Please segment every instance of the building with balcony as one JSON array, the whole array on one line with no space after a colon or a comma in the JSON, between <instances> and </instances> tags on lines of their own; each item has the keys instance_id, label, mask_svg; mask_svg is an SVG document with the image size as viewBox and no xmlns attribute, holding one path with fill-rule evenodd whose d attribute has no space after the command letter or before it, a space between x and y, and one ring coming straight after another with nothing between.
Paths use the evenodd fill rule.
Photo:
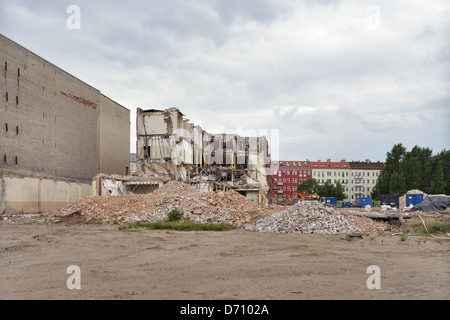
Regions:
<instances>
[{"instance_id":1,"label":"building with balcony","mask_svg":"<svg viewBox=\"0 0 450 320\"><path fill-rule=\"evenodd\" d=\"M339 162L333 162L329 159L324 162L321 161L311 162L312 172L312 178L316 180L320 184L324 184L328 182L334 185L338 182L343 185L345 189L345 193L347 196L346 201L350 201L350 185L349 187L350 179L350 166L344 159Z\"/></svg>"},{"instance_id":2,"label":"building with balcony","mask_svg":"<svg viewBox=\"0 0 450 320\"><path fill-rule=\"evenodd\" d=\"M354 201L359 198L371 197L371 193L376 184L381 170L385 164L381 162L371 162L368 159L364 161L356 161L348 162L350 167L349 188L349 197L350 201Z\"/></svg>"},{"instance_id":3,"label":"building with balcony","mask_svg":"<svg viewBox=\"0 0 450 320\"><path fill-rule=\"evenodd\" d=\"M296 191L299 184L304 181L308 179L312 178L312 174L311 165L310 161L306 160L307 161L281 161L273 163L274 167L278 167L278 170L272 174L273 182L273 188L272 193L274 199L284 200L289 198L289 191L291 190ZM292 197L293 199L297 199L297 195L293 194Z\"/></svg>"}]
</instances>

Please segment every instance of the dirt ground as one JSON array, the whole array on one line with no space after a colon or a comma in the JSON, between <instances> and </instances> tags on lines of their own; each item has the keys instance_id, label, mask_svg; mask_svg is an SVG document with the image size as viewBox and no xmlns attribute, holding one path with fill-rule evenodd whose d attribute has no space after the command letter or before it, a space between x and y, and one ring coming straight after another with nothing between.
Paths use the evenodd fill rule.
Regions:
<instances>
[{"instance_id":1,"label":"dirt ground","mask_svg":"<svg viewBox=\"0 0 450 320\"><path fill-rule=\"evenodd\" d=\"M420 234L406 236L403 242L400 236L391 233L377 234L365 234L360 238L349 240L343 235L273 234L237 230L218 232L175 231L155 230L119 231L117 225L14 224L0 223L0 299L142 299L187 300L270 299L279 300L342 299L374 300L397 299L450 299L450 269L449 240L440 241ZM67 268L72 264L80 267L81 288L69 290L66 284L68 277ZM366 281L372 274L367 272L367 268L372 265L380 267L381 289L368 289ZM419 221L410 221L411 226Z\"/></svg>"}]
</instances>

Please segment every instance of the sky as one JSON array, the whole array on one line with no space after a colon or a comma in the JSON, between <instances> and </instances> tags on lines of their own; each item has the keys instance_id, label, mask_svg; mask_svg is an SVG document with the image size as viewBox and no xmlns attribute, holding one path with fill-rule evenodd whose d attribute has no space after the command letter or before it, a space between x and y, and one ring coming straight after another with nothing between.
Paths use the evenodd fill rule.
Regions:
<instances>
[{"instance_id":1,"label":"sky","mask_svg":"<svg viewBox=\"0 0 450 320\"><path fill-rule=\"evenodd\" d=\"M136 109L164 109L175 106L193 123L212 133L236 133L244 135L267 135L273 158L285 160L383 161L394 144L401 143L409 150L416 145L431 148L434 154L450 147L450 0L423 1L245 0L84 1L0 0L0 33L99 90L107 96L130 110L130 152L135 152L136 136L135 131Z\"/></svg>"}]
</instances>

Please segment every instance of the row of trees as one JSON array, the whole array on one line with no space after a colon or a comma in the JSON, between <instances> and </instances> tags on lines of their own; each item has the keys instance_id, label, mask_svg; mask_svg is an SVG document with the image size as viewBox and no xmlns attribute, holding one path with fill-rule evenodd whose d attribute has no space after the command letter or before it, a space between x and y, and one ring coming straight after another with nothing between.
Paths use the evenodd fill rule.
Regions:
<instances>
[{"instance_id":1,"label":"row of trees","mask_svg":"<svg viewBox=\"0 0 450 320\"><path fill-rule=\"evenodd\" d=\"M417 189L429 194L450 194L450 150L444 150L435 155L432 155L432 150L428 148L423 148L416 146L409 151L400 143L394 145L390 152L387 152L385 166L381 171L375 187L372 193L372 198L379 199L382 194L391 194L404 195L408 190Z\"/></svg>"},{"instance_id":2,"label":"row of trees","mask_svg":"<svg viewBox=\"0 0 450 320\"><path fill-rule=\"evenodd\" d=\"M372 199L380 200L381 195L388 194L404 195L408 191L414 189L418 189L428 194L445 194L450 195L450 150L444 150L434 156L431 149L415 146L409 151L400 143L394 145L390 152L387 152L386 157L385 166L381 171L376 184L371 194ZM308 179L298 185L297 191L305 193L313 193L323 197L334 197L342 201L346 198L344 186L338 182L334 185L328 181L324 184L320 184L314 179Z\"/></svg>"},{"instance_id":3,"label":"row of trees","mask_svg":"<svg viewBox=\"0 0 450 320\"><path fill-rule=\"evenodd\" d=\"M324 184L319 184L316 179L307 179L298 185L297 191L305 193L311 193L319 195L321 197L334 197L338 200L342 200L346 199L345 188L341 183L337 182L335 185L328 181Z\"/></svg>"}]
</instances>

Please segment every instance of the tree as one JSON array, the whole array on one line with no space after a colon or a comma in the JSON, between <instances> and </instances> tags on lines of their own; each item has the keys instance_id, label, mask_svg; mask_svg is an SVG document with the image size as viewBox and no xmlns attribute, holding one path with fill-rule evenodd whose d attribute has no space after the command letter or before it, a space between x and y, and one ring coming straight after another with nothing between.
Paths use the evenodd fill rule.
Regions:
<instances>
[{"instance_id":1,"label":"tree","mask_svg":"<svg viewBox=\"0 0 450 320\"><path fill-rule=\"evenodd\" d=\"M389 194L391 194L402 195L406 193L407 189L405 185L405 180L403 174L395 172L391 175Z\"/></svg>"},{"instance_id":2,"label":"tree","mask_svg":"<svg viewBox=\"0 0 450 320\"><path fill-rule=\"evenodd\" d=\"M426 193L435 193L438 191L442 193L450 194L450 151L443 150L442 152L434 156L432 154L432 150L428 148L422 148L416 145L409 151L400 143L393 146L392 150L386 154L386 165L381 171L371 195L375 199L380 199L381 195L386 194L391 194L404 195L408 190L415 189L419 189Z\"/></svg>"},{"instance_id":3,"label":"tree","mask_svg":"<svg viewBox=\"0 0 450 320\"><path fill-rule=\"evenodd\" d=\"M446 184L444 178L444 172L443 168L442 163L440 160L435 171L434 176L432 180L431 187L431 193L434 194L444 194L446 190Z\"/></svg>"},{"instance_id":4,"label":"tree","mask_svg":"<svg viewBox=\"0 0 450 320\"><path fill-rule=\"evenodd\" d=\"M443 174L445 186L445 194L450 195L450 150L444 150L435 156L435 157L438 162L440 161L443 169ZM436 164L436 168L437 170L437 166Z\"/></svg>"},{"instance_id":5,"label":"tree","mask_svg":"<svg viewBox=\"0 0 450 320\"><path fill-rule=\"evenodd\" d=\"M308 179L300 183L297 188L297 191L305 193L316 193L318 184L316 179L315 179L311 178L313 179Z\"/></svg>"},{"instance_id":6,"label":"tree","mask_svg":"<svg viewBox=\"0 0 450 320\"><path fill-rule=\"evenodd\" d=\"M332 197L334 197L338 200L342 201L342 200L346 199L345 189L343 185L339 182L337 182L332 191Z\"/></svg>"},{"instance_id":7,"label":"tree","mask_svg":"<svg viewBox=\"0 0 450 320\"><path fill-rule=\"evenodd\" d=\"M381 195L386 194L390 194L391 190L390 183L391 185L392 175L395 173L399 174L400 167L403 160L407 152L406 148L400 143L393 146L390 152L387 152L386 155L385 167L381 170L375 187L373 193L373 198L380 199ZM394 182L399 179L394 178Z\"/></svg>"}]
</instances>

